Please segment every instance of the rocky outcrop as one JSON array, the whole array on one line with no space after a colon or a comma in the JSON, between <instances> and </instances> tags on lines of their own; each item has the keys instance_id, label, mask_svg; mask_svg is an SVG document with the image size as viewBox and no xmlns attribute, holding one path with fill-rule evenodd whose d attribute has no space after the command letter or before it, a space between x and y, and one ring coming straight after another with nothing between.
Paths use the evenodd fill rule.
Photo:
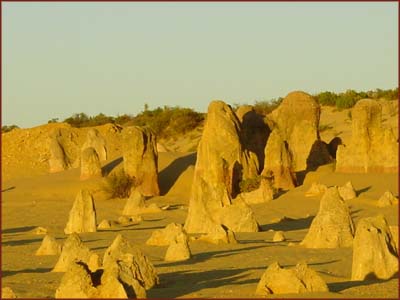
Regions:
<instances>
[{"instance_id":1,"label":"rocky outcrop","mask_svg":"<svg viewBox=\"0 0 400 300\"><path fill-rule=\"evenodd\" d=\"M297 264L294 269L284 269L276 262L270 265L262 276L257 286L256 295L263 296L274 294L294 294L314 292L329 292L328 287L324 281L315 271L308 267L305 263Z\"/></svg>"},{"instance_id":2,"label":"rocky outcrop","mask_svg":"<svg viewBox=\"0 0 400 300\"><path fill-rule=\"evenodd\" d=\"M363 280L371 276L381 279L389 279L398 272L398 255L396 250L396 246L385 218L381 215L375 217L363 218L358 222L353 245L352 280Z\"/></svg>"},{"instance_id":3,"label":"rocky outcrop","mask_svg":"<svg viewBox=\"0 0 400 300\"><path fill-rule=\"evenodd\" d=\"M90 128L87 134L86 140L83 145L82 147L82 151L83 151L87 148L93 148L95 151L100 161L103 161L107 160L107 153L106 142L104 138L99 132L96 128Z\"/></svg>"},{"instance_id":4,"label":"rocky outcrop","mask_svg":"<svg viewBox=\"0 0 400 300\"><path fill-rule=\"evenodd\" d=\"M51 236L47 234L43 239L41 245L37 251L36 251L35 255L39 256L44 255L57 255L61 253L61 245L58 244L54 237Z\"/></svg>"},{"instance_id":5,"label":"rocky outcrop","mask_svg":"<svg viewBox=\"0 0 400 300\"><path fill-rule=\"evenodd\" d=\"M182 232L178 234L170 244L165 255L164 261L182 261L190 259L191 255L190 249L188 243L187 235Z\"/></svg>"},{"instance_id":6,"label":"rocky outcrop","mask_svg":"<svg viewBox=\"0 0 400 300\"><path fill-rule=\"evenodd\" d=\"M342 199L346 201L349 200L356 198L356 193L352 184L349 180L344 186L342 186L338 187L338 190L339 194L342 198Z\"/></svg>"},{"instance_id":7,"label":"rocky outcrop","mask_svg":"<svg viewBox=\"0 0 400 300\"><path fill-rule=\"evenodd\" d=\"M206 234L199 237L198 240L203 241L210 243L217 244L236 244L238 243L235 236L234 232L230 230L223 226L214 226L213 228L214 230Z\"/></svg>"},{"instance_id":8,"label":"rocky outcrop","mask_svg":"<svg viewBox=\"0 0 400 300\"><path fill-rule=\"evenodd\" d=\"M304 246L308 248L328 248L351 247L353 242L354 226L347 206L343 199L340 196L337 187L330 187L325 193L321 200L319 210L312 222L309 231L301 243Z\"/></svg>"},{"instance_id":9,"label":"rocky outcrop","mask_svg":"<svg viewBox=\"0 0 400 300\"><path fill-rule=\"evenodd\" d=\"M110 246L105 252L103 260L103 267L106 269L122 261L126 260L124 268L131 276L126 279L122 278L120 279L128 285L132 284L126 280L132 277L139 281L146 290L159 283L159 279L153 265L146 256L144 256L140 249L131 244L126 238L119 234L114 240Z\"/></svg>"},{"instance_id":10,"label":"rocky outcrop","mask_svg":"<svg viewBox=\"0 0 400 300\"><path fill-rule=\"evenodd\" d=\"M218 219L220 224L222 224L227 228L235 232L259 232L259 226L255 218L254 214L252 210L245 202L240 199L236 199L232 205L226 206L221 209L219 213Z\"/></svg>"},{"instance_id":11,"label":"rocky outcrop","mask_svg":"<svg viewBox=\"0 0 400 300\"><path fill-rule=\"evenodd\" d=\"M149 129L136 126L125 127L122 133L123 137L123 150L124 170L127 175L135 178L137 185L137 189L143 196L156 196L160 194L158 179L158 156L156 138L152 131Z\"/></svg>"},{"instance_id":12,"label":"rocky outcrop","mask_svg":"<svg viewBox=\"0 0 400 300\"><path fill-rule=\"evenodd\" d=\"M97 229L102 230L106 229L110 229L112 226L111 222L109 220L103 219L99 224L97 227Z\"/></svg>"},{"instance_id":13,"label":"rocky outcrop","mask_svg":"<svg viewBox=\"0 0 400 300\"><path fill-rule=\"evenodd\" d=\"M72 208L69 214L69 219L66 226L64 230L65 234L75 233L92 232L96 232L96 213L94 203L92 196L89 191L85 190L80 190L76 198Z\"/></svg>"},{"instance_id":14,"label":"rocky outcrop","mask_svg":"<svg viewBox=\"0 0 400 300\"><path fill-rule=\"evenodd\" d=\"M288 143L284 141L278 129L274 129L270 135L267 144L265 148L265 162L264 167L262 173L263 176L273 176L273 186L278 189L283 189L287 190L295 187L296 183L296 176L294 170L291 154L288 147L289 147Z\"/></svg>"},{"instance_id":15,"label":"rocky outcrop","mask_svg":"<svg viewBox=\"0 0 400 300\"><path fill-rule=\"evenodd\" d=\"M81 180L85 180L90 178L101 177L102 175L102 171L100 161L97 153L94 148L90 147L83 149L81 156L81 173L80 178Z\"/></svg>"},{"instance_id":16,"label":"rocky outcrop","mask_svg":"<svg viewBox=\"0 0 400 300\"><path fill-rule=\"evenodd\" d=\"M55 266L51 272L66 272L72 262L76 261L80 261L86 263L92 271L97 270L100 262L96 261L97 255L90 252L89 248L84 245L79 237L76 233L71 233L73 234L69 235L62 248L61 254Z\"/></svg>"},{"instance_id":17,"label":"rocky outcrop","mask_svg":"<svg viewBox=\"0 0 400 300\"><path fill-rule=\"evenodd\" d=\"M181 224L173 223L167 225L164 229L158 230L153 231L152 235L151 236L146 242L147 245L158 246L168 246L173 242L176 240L177 236L181 234L185 234L183 227Z\"/></svg>"},{"instance_id":18,"label":"rocky outcrop","mask_svg":"<svg viewBox=\"0 0 400 300\"><path fill-rule=\"evenodd\" d=\"M337 150L336 159L336 172L357 173L377 172L392 173L398 172L398 143L391 129L382 127L382 110L381 105L377 101L369 99L365 99L357 102L352 111L352 138L350 143L345 145L339 145Z\"/></svg>"},{"instance_id":19,"label":"rocky outcrop","mask_svg":"<svg viewBox=\"0 0 400 300\"><path fill-rule=\"evenodd\" d=\"M185 230L190 233L192 232L205 233L214 231L221 223L221 213L223 209L231 206L231 199L236 197L239 192L239 182L244 179L256 177L258 166L250 158L249 153L245 150L240 136L241 128L241 124L230 106L221 101L212 101L209 106L206 123L204 127L203 134L198 147L196 164L195 168L188 214L185 224ZM253 226L255 219L248 219L244 220L235 220L243 226L243 222L249 221L249 227ZM250 215L245 214L237 214L246 218Z\"/></svg>"}]
</instances>

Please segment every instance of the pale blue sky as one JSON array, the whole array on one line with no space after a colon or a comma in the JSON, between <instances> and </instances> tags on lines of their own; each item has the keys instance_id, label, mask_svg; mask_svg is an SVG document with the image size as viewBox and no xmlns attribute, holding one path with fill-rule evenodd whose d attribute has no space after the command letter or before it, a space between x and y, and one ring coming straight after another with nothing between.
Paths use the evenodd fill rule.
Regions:
<instances>
[{"instance_id":1,"label":"pale blue sky","mask_svg":"<svg viewBox=\"0 0 400 300\"><path fill-rule=\"evenodd\" d=\"M293 90L302 90L312 93L328 90L339 92L349 89L363 90L395 88L398 84L398 4L393 2L335 3L246 3L212 2L164 3L104 2L90 3L8 3L2 2L2 77L2 123L30 127L42 124L55 117L62 119L80 111L93 116L101 112L110 115L139 113L147 102L151 108L165 105L191 107L204 112L212 99L221 99L229 103L247 103L282 96Z\"/></svg>"}]
</instances>

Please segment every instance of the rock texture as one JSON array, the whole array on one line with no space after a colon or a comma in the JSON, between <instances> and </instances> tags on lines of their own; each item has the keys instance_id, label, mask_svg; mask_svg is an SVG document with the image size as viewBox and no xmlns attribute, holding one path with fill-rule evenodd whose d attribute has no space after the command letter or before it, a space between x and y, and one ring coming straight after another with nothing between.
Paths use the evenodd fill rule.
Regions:
<instances>
[{"instance_id":1,"label":"rock texture","mask_svg":"<svg viewBox=\"0 0 400 300\"><path fill-rule=\"evenodd\" d=\"M97 229L102 230L106 229L110 229L112 226L111 222L108 220L105 219L101 221L97 227Z\"/></svg>"},{"instance_id":2,"label":"rock texture","mask_svg":"<svg viewBox=\"0 0 400 300\"><path fill-rule=\"evenodd\" d=\"M100 161L104 161L107 160L107 153L106 142L104 138L97 129L93 128L90 128L87 134L86 140L82 146L82 150L84 150L87 148L93 148L95 151Z\"/></svg>"},{"instance_id":3,"label":"rock texture","mask_svg":"<svg viewBox=\"0 0 400 300\"><path fill-rule=\"evenodd\" d=\"M326 185L315 182L313 182L310 188L305 194L306 197L309 197L323 195L326 191L328 188Z\"/></svg>"},{"instance_id":4,"label":"rock texture","mask_svg":"<svg viewBox=\"0 0 400 300\"><path fill-rule=\"evenodd\" d=\"M351 182L349 180L344 186L338 187L338 191L343 200L345 200L345 201L353 199L357 197L353 186Z\"/></svg>"},{"instance_id":5,"label":"rock texture","mask_svg":"<svg viewBox=\"0 0 400 300\"><path fill-rule=\"evenodd\" d=\"M141 214L152 213L156 213L161 211L161 209L155 204L154 203L147 206L145 202L145 197L141 194L137 188L133 188L131 192L130 197L128 198L123 210L122 214L126 216L136 216Z\"/></svg>"},{"instance_id":6,"label":"rock texture","mask_svg":"<svg viewBox=\"0 0 400 300\"><path fill-rule=\"evenodd\" d=\"M140 193L145 196L156 196L160 194L158 179L158 156L156 138L150 129L136 126L124 128L122 133L123 137L123 151L124 169L126 174L132 177L135 177L138 184L137 188Z\"/></svg>"},{"instance_id":7,"label":"rock texture","mask_svg":"<svg viewBox=\"0 0 400 300\"><path fill-rule=\"evenodd\" d=\"M66 226L64 230L65 234L75 233L92 232L96 232L96 213L94 203L92 196L89 191L85 190L80 190L76 198L72 208L69 215L69 219Z\"/></svg>"},{"instance_id":8,"label":"rock texture","mask_svg":"<svg viewBox=\"0 0 400 300\"><path fill-rule=\"evenodd\" d=\"M382 128L382 110L381 105L377 101L369 99L365 99L357 102L352 111L352 138L350 143L346 145L339 145L337 150L336 159L336 172L356 173L379 172L391 173L398 172L398 143L391 129Z\"/></svg>"},{"instance_id":9,"label":"rock texture","mask_svg":"<svg viewBox=\"0 0 400 300\"><path fill-rule=\"evenodd\" d=\"M212 101L209 106L207 117L202 136L198 147L196 164L195 168L188 214L185 224L185 230L190 233L193 232L203 233L212 232L221 224L220 215L222 209L231 205L231 199L236 197L239 192L239 182L243 179L256 177L258 167L244 148L240 134L241 130L241 125L237 117L230 106L221 101ZM253 226L255 220L246 219L249 221L249 226ZM243 225L244 220L235 220ZM241 214L247 218L248 214Z\"/></svg>"},{"instance_id":10,"label":"rock texture","mask_svg":"<svg viewBox=\"0 0 400 300\"><path fill-rule=\"evenodd\" d=\"M276 233L275 231L273 238L273 242L281 242L286 240L285 236L284 235L283 231L277 231Z\"/></svg>"},{"instance_id":11,"label":"rock texture","mask_svg":"<svg viewBox=\"0 0 400 300\"><path fill-rule=\"evenodd\" d=\"M386 207L391 206L397 204L398 204L398 200L390 191L386 191L379 199L377 203L377 206L380 207Z\"/></svg>"},{"instance_id":12,"label":"rock texture","mask_svg":"<svg viewBox=\"0 0 400 300\"><path fill-rule=\"evenodd\" d=\"M257 189L253 191L249 192L244 192L238 195L238 197L242 199L245 203L249 205L252 204L265 203L269 202L273 199L274 195L274 191L271 183L269 179L263 178L262 178L260 183L260 187Z\"/></svg>"},{"instance_id":13,"label":"rock texture","mask_svg":"<svg viewBox=\"0 0 400 300\"><path fill-rule=\"evenodd\" d=\"M55 133L50 136L50 141L49 150L50 154L49 163L49 172L52 173L60 172L66 170L68 166L68 161L64 150L61 144L58 139L59 134Z\"/></svg>"},{"instance_id":14,"label":"rock texture","mask_svg":"<svg viewBox=\"0 0 400 300\"><path fill-rule=\"evenodd\" d=\"M306 236L300 244L308 248L328 248L351 247L353 242L354 226L347 206L343 199L340 196L337 187L330 187L325 193L321 200L319 210L312 222L309 230Z\"/></svg>"},{"instance_id":15,"label":"rock texture","mask_svg":"<svg viewBox=\"0 0 400 300\"><path fill-rule=\"evenodd\" d=\"M17 298L15 294L11 288L9 287L4 287L3 289L2 287L1 295L1 299L8 299Z\"/></svg>"},{"instance_id":16,"label":"rock texture","mask_svg":"<svg viewBox=\"0 0 400 300\"><path fill-rule=\"evenodd\" d=\"M263 176L270 176L271 173L273 177L273 184L275 188L279 188L287 190L295 187L296 183L296 176L294 170L291 154L288 147L289 147L288 143L284 141L279 130L275 128L270 135L265 149L265 162L264 167L262 173Z\"/></svg>"},{"instance_id":17,"label":"rock texture","mask_svg":"<svg viewBox=\"0 0 400 300\"><path fill-rule=\"evenodd\" d=\"M131 244L126 238L119 234L114 240L110 246L106 251L104 255L103 262L103 266L105 269L114 264L118 264L121 260L122 261L126 260L124 267L128 273L132 274L131 278L132 277L137 279L145 289L148 289L159 283L159 279L156 272L155 268L145 255L144 256L140 249ZM125 282L124 278L120 279ZM125 283L130 284L129 281Z\"/></svg>"},{"instance_id":18,"label":"rock texture","mask_svg":"<svg viewBox=\"0 0 400 300\"><path fill-rule=\"evenodd\" d=\"M291 170L297 172L316 168L318 165L329 162L331 159L327 149L321 143L318 131L320 115L320 109L319 105L315 99L307 93L296 91L288 94L283 100L279 107L272 112L268 117L273 125L273 130L278 130L281 136L282 140L286 142L288 151L291 155L292 163Z\"/></svg>"},{"instance_id":19,"label":"rock texture","mask_svg":"<svg viewBox=\"0 0 400 300\"><path fill-rule=\"evenodd\" d=\"M389 279L398 272L398 255L396 250L396 246L385 218L381 215L362 219L358 222L354 240L353 251L352 280L363 280L370 276L373 276L380 279Z\"/></svg>"},{"instance_id":20,"label":"rock texture","mask_svg":"<svg viewBox=\"0 0 400 300\"><path fill-rule=\"evenodd\" d=\"M98 263L96 262L94 258L96 255L91 253L88 247L84 245L79 237L76 233L72 233L67 239L63 245L61 254L55 266L51 272L66 272L70 264L75 261L80 261L88 264L90 269L94 271L99 267Z\"/></svg>"},{"instance_id":21,"label":"rock texture","mask_svg":"<svg viewBox=\"0 0 400 300\"><path fill-rule=\"evenodd\" d=\"M54 237L51 236L47 234L43 239L41 245L37 251L36 251L35 255L39 256L44 255L57 255L61 253L61 245L58 244Z\"/></svg>"},{"instance_id":22,"label":"rock texture","mask_svg":"<svg viewBox=\"0 0 400 300\"><path fill-rule=\"evenodd\" d=\"M90 147L83 149L81 156L81 172L80 179L83 180L96 177L101 177L102 175L102 171L100 161L97 153L94 148Z\"/></svg>"},{"instance_id":23,"label":"rock texture","mask_svg":"<svg viewBox=\"0 0 400 300\"><path fill-rule=\"evenodd\" d=\"M176 240L177 236L181 234L185 234L183 227L181 224L173 223L167 225L164 229L158 230L153 231L152 235L151 236L146 242L147 245L158 246L168 246L173 242Z\"/></svg>"},{"instance_id":24,"label":"rock texture","mask_svg":"<svg viewBox=\"0 0 400 300\"><path fill-rule=\"evenodd\" d=\"M174 239L170 244L165 255L164 261L182 261L190 259L191 255L190 249L188 244L187 235L181 231Z\"/></svg>"},{"instance_id":25,"label":"rock texture","mask_svg":"<svg viewBox=\"0 0 400 300\"><path fill-rule=\"evenodd\" d=\"M223 226L213 226L214 230L213 231L199 237L198 240L204 241L209 243L218 244L236 244L238 243L235 236L233 231L230 230Z\"/></svg>"},{"instance_id":26,"label":"rock texture","mask_svg":"<svg viewBox=\"0 0 400 300\"><path fill-rule=\"evenodd\" d=\"M284 269L276 262L270 265L262 276L256 288L256 295L265 296L272 294L287 294L291 293L295 294L313 292L325 292L329 291L327 286L323 279L313 270L306 265L305 263L297 264L294 269Z\"/></svg>"},{"instance_id":27,"label":"rock texture","mask_svg":"<svg viewBox=\"0 0 400 300\"><path fill-rule=\"evenodd\" d=\"M254 214L252 210L245 202L240 199L236 199L232 205L226 206L221 209L219 215L219 223L222 224L234 232L259 232L259 226L255 218Z\"/></svg>"}]
</instances>

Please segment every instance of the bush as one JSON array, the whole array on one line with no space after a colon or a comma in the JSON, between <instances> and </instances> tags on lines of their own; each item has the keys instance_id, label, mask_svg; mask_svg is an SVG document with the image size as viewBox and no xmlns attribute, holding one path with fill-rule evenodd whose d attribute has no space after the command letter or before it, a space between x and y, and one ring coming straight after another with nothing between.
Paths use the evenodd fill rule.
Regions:
<instances>
[{"instance_id":1,"label":"bush","mask_svg":"<svg viewBox=\"0 0 400 300\"><path fill-rule=\"evenodd\" d=\"M279 106L283 99L281 96L280 98L274 99L267 101L256 101L254 105L253 104L254 109L257 113L265 116L270 113L274 110Z\"/></svg>"},{"instance_id":2,"label":"bush","mask_svg":"<svg viewBox=\"0 0 400 300\"><path fill-rule=\"evenodd\" d=\"M1 129L2 133L4 133L12 131L14 129L20 128L16 125L8 125L10 126L5 125L1 127L3 128Z\"/></svg>"},{"instance_id":3,"label":"bush","mask_svg":"<svg viewBox=\"0 0 400 300\"><path fill-rule=\"evenodd\" d=\"M130 195L131 188L136 186L137 185L136 178L128 176L123 170L119 172L108 175L110 176L105 177L105 183L103 186L103 190L108 193L110 194L111 198L128 198Z\"/></svg>"}]
</instances>

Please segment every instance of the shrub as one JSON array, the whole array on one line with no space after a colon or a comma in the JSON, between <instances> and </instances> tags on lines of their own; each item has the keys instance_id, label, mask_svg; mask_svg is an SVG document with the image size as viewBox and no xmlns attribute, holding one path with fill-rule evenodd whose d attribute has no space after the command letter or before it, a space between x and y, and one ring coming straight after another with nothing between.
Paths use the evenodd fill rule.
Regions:
<instances>
[{"instance_id":1,"label":"shrub","mask_svg":"<svg viewBox=\"0 0 400 300\"><path fill-rule=\"evenodd\" d=\"M14 129L20 128L16 125L8 125L10 126L5 125L1 127L3 128L1 129L2 133L4 133L12 131Z\"/></svg>"},{"instance_id":2,"label":"shrub","mask_svg":"<svg viewBox=\"0 0 400 300\"><path fill-rule=\"evenodd\" d=\"M319 132L322 132L328 130L333 129L333 126L332 126L328 124L320 124L319 127Z\"/></svg>"},{"instance_id":3,"label":"shrub","mask_svg":"<svg viewBox=\"0 0 400 300\"><path fill-rule=\"evenodd\" d=\"M259 114L264 115L264 116L270 113L274 110L279 106L283 99L284 98L280 97L276 99L272 99L268 101L256 101L253 106L255 111Z\"/></svg>"},{"instance_id":4,"label":"shrub","mask_svg":"<svg viewBox=\"0 0 400 300\"><path fill-rule=\"evenodd\" d=\"M105 183L103 186L103 190L110 194L111 198L126 198L130 196L130 194L131 188L137 185L136 178L129 176L122 170L122 171L115 173L109 175L109 176L105 177Z\"/></svg>"}]
</instances>

